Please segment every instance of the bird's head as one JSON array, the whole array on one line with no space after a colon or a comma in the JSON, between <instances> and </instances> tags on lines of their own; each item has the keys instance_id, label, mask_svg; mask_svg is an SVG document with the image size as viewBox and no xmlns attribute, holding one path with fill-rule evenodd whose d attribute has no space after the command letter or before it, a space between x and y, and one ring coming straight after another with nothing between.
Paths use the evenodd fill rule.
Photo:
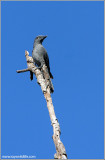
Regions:
<instances>
[{"instance_id":1,"label":"bird's head","mask_svg":"<svg viewBox=\"0 0 105 160\"><path fill-rule=\"evenodd\" d=\"M41 45L43 41L47 36L40 35L36 37L34 43L41 43Z\"/></svg>"}]
</instances>

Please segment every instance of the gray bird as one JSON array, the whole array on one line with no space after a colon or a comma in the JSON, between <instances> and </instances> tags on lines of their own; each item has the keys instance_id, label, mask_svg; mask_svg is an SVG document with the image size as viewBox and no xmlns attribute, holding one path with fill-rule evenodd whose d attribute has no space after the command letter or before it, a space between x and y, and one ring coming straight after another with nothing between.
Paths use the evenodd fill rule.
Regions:
<instances>
[{"instance_id":1,"label":"gray bird","mask_svg":"<svg viewBox=\"0 0 105 160\"><path fill-rule=\"evenodd\" d=\"M47 66L50 77L51 78L53 79L53 75L51 74L50 69L49 58L46 50L43 46L42 44L43 40L48 36L44 36L40 35L41 36L38 36L35 38L33 47L32 56L35 63L35 65L37 65L40 70L44 64ZM30 72L30 77L31 81L33 78L33 74L34 73Z\"/></svg>"}]
</instances>

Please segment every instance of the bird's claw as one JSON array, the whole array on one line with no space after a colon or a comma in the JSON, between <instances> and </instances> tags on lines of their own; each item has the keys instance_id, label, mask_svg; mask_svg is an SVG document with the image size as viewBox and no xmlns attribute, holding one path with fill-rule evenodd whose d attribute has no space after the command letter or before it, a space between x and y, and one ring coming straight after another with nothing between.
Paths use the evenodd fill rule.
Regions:
<instances>
[{"instance_id":1,"label":"bird's claw","mask_svg":"<svg viewBox=\"0 0 105 160\"><path fill-rule=\"evenodd\" d=\"M42 67L35 67L35 70L40 69L41 71Z\"/></svg>"},{"instance_id":2,"label":"bird's claw","mask_svg":"<svg viewBox=\"0 0 105 160\"><path fill-rule=\"evenodd\" d=\"M42 69L42 66L40 66L35 69Z\"/></svg>"}]
</instances>

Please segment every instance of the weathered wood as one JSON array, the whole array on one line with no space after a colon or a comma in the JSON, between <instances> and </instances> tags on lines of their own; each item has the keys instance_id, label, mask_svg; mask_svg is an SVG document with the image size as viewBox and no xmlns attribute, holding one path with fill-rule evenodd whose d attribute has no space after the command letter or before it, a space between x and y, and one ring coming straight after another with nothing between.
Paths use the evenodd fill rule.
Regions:
<instances>
[{"instance_id":1,"label":"weathered wood","mask_svg":"<svg viewBox=\"0 0 105 160\"><path fill-rule=\"evenodd\" d=\"M15 72L20 73L30 71L30 69L28 68L26 69L18 70Z\"/></svg>"},{"instance_id":2,"label":"weathered wood","mask_svg":"<svg viewBox=\"0 0 105 160\"><path fill-rule=\"evenodd\" d=\"M67 159L67 156L65 148L63 144L60 139L60 133L61 135L60 126L57 119L54 111L54 107L52 102L51 93L54 90L53 85L51 81L50 77L48 73L47 67L44 65L43 64L42 70L44 72L41 72L41 70L36 67L33 63L33 58L29 56L29 52L27 51L25 51L25 54L27 62L27 67L29 68L22 70L17 70L17 74L18 73L29 71L32 71L35 75L37 79L37 83L41 86L41 89L43 93L47 103L47 107L48 109L51 122L51 123L53 127L53 140L55 145L56 151L57 152L54 156L55 159Z\"/></svg>"},{"instance_id":3,"label":"weathered wood","mask_svg":"<svg viewBox=\"0 0 105 160\"><path fill-rule=\"evenodd\" d=\"M48 87L47 92L44 93L45 98L47 103L47 107L49 112L50 117L53 128L53 140L56 148L56 152L57 152L54 156L55 159L67 159L67 156L65 148L63 144L60 139L60 133L61 135L60 126L57 119L54 111L54 107L53 105L51 96L49 88Z\"/></svg>"}]
</instances>

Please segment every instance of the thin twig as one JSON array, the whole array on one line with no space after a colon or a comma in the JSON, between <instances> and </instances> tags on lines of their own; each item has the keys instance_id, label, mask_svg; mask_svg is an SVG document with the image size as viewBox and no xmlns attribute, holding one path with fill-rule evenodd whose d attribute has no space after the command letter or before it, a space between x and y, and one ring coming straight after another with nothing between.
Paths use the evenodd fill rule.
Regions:
<instances>
[{"instance_id":1,"label":"thin twig","mask_svg":"<svg viewBox=\"0 0 105 160\"><path fill-rule=\"evenodd\" d=\"M18 70L15 72L20 73L30 71L30 68L28 68L26 69Z\"/></svg>"}]
</instances>

